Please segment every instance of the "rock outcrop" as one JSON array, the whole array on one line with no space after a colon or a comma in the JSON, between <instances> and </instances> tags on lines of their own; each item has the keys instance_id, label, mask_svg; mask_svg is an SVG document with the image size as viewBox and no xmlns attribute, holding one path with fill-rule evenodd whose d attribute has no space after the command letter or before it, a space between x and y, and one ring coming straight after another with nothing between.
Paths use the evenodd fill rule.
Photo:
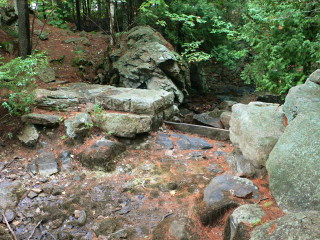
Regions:
<instances>
[{"instance_id":1,"label":"rock outcrop","mask_svg":"<svg viewBox=\"0 0 320 240\"><path fill-rule=\"evenodd\" d=\"M286 97L283 109L288 119L289 123L299 114L311 112L320 112L320 69L319 69L312 73L305 83L294 87L290 89L288 94Z\"/></svg>"},{"instance_id":2,"label":"rock outcrop","mask_svg":"<svg viewBox=\"0 0 320 240\"><path fill-rule=\"evenodd\" d=\"M48 110L65 111L77 111L86 104L90 105L94 104L100 108L100 111L91 111L93 120L93 124L89 119L86 124L84 121L81 126L88 128L94 124L106 132L119 137L127 137L131 138L140 133L146 133L160 126L163 120L167 120L171 118L174 113L174 94L163 90L154 90L113 87L109 86L95 84L77 83L73 83L55 90L40 89L36 91L36 99L37 107ZM74 138L76 134L71 130L72 120L66 120L65 124L67 128L67 136Z\"/></svg>"},{"instance_id":3,"label":"rock outcrop","mask_svg":"<svg viewBox=\"0 0 320 240\"><path fill-rule=\"evenodd\" d=\"M315 210L320 211L320 187L319 183L320 175L320 167L319 163L320 159L320 112L311 112L307 114L300 114L290 123L270 154L267 164L267 169L269 174L270 188L279 206L285 210L292 211L296 211Z\"/></svg>"},{"instance_id":4,"label":"rock outcrop","mask_svg":"<svg viewBox=\"0 0 320 240\"><path fill-rule=\"evenodd\" d=\"M132 29L127 33L122 35L120 39L121 43L121 48L111 53L110 56L115 74L111 79L118 79L118 86L134 88L144 88L157 90L161 89L174 93L177 101L181 103L184 98L184 94L190 87L190 73L187 65L176 52L174 52L172 47L160 34L150 27L144 26L139 26Z\"/></svg>"},{"instance_id":5,"label":"rock outcrop","mask_svg":"<svg viewBox=\"0 0 320 240\"><path fill-rule=\"evenodd\" d=\"M319 212L313 211L307 212L295 213L290 213L285 216L273 221L271 221L255 228L251 235L251 240L258 240L267 239L274 240L278 239L285 240L297 239L306 240L313 240L320 239L320 227L319 229L320 221Z\"/></svg>"}]
</instances>

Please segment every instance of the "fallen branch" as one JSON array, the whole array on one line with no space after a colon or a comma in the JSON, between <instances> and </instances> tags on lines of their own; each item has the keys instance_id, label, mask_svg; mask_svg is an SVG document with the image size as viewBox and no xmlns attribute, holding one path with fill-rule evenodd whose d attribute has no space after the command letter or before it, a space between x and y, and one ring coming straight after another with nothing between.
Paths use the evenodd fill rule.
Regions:
<instances>
[{"instance_id":1,"label":"fallen branch","mask_svg":"<svg viewBox=\"0 0 320 240\"><path fill-rule=\"evenodd\" d=\"M14 232L8 222L6 217L4 213L2 215L5 222L10 232L14 239L15 240L17 240L17 238Z\"/></svg>"},{"instance_id":2,"label":"fallen branch","mask_svg":"<svg viewBox=\"0 0 320 240\"><path fill-rule=\"evenodd\" d=\"M34 234L37 227L41 224L42 220L41 219L33 229L32 233L31 234L27 240L30 240Z\"/></svg>"}]
</instances>

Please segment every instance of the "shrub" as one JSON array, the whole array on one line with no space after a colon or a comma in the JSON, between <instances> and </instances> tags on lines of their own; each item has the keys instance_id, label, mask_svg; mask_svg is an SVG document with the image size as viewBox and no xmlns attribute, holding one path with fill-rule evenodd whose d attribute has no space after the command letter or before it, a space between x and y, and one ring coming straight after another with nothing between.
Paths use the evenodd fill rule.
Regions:
<instances>
[{"instance_id":1,"label":"shrub","mask_svg":"<svg viewBox=\"0 0 320 240\"><path fill-rule=\"evenodd\" d=\"M7 108L10 114L13 115L21 114L30 111L30 107L34 102L34 96L33 91L36 86L35 82L35 78L37 74L37 69L43 67L48 64L46 56L44 53L34 54L23 60L21 57L16 58L9 62L4 64L0 61L0 89L4 90L5 100L2 104L5 108Z\"/></svg>"}]
</instances>

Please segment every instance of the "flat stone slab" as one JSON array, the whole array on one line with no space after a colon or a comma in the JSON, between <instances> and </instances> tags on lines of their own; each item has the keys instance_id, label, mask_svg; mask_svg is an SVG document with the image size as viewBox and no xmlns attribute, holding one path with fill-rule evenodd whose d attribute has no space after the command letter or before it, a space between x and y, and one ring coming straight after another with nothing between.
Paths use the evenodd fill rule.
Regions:
<instances>
[{"instance_id":1,"label":"flat stone slab","mask_svg":"<svg viewBox=\"0 0 320 240\"><path fill-rule=\"evenodd\" d=\"M166 124L171 126L176 130L188 133L197 134L201 136L216 140L226 141L230 139L229 136L229 130L215 128L203 126L196 125L183 123L178 123L167 121L165 121Z\"/></svg>"},{"instance_id":2,"label":"flat stone slab","mask_svg":"<svg viewBox=\"0 0 320 240\"><path fill-rule=\"evenodd\" d=\"M154 114L162 112L172 106L174 102L174 93L161 90L155 90L139 89L115 87L96 84L77 83L73 83L55 90L38 89L36 92L36 101L39 108L56 110L55 109L63 110L75 107L81 103L94 103L99 104L104 108L110 110L129 112L140 114L154 115Z\"/></svg>"},{"instance_id":3,"label":"flat stone slab","mask_svg":"<svg viewBox=\"0 0 320 240\"><path fill-rule=\"evenodd\" d=\"M44 114L31 113L29 114L23 115L21 119L22 119L22 121L27 123L39 125L46 126L50 126L48 127L59 125L60 119L60 117L56 115Z\"/></svg>"},{"instance_id":4,"label":"flat stone slab","mask_svg":"<svg viewBox=\"0 0 320 240\"><path fill-rule=\"evenodd\" d=\"M223 126L220 120L220 115L221 115L223 111L210 111L212 112L207 112L199 114L194 115L193 119L205 125L208 125L215 128L223 128Z\"/></svg>"}]
</instances>

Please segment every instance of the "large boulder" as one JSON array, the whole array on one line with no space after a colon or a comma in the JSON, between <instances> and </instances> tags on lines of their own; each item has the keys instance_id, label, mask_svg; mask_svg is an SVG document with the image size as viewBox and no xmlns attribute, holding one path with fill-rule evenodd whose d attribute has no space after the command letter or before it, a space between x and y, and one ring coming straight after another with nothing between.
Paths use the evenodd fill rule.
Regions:
<instances>
[{"instance_id":1,"label":"large boulder","mask_svg":"<svg viewBox=\"0 0 320 240\"><path fill-rule=\"evenodd\" d=\"M120 154L126 150L125 145L118 142L111 141L104 138L101 138L78 154L79 160L84 166L94 170L111 171L115 169L115 163L114 159Z\"/></svg>"},{"instance_id":2,"label":"large boulder","mask_svg":"<svg viewBox=\"0 0 320 240\"><path fill-rule=\"evenodd\" d=\"M288 214L285 216L273 221L271 221L255 228L251 235L251 240L279 240L277 239L286 240L320 240L320 219L319 212L313 211L308 212L292 213Z\"/></svg>"},{"instance_id":3,"label":"large boulder","mask_svg":"<svg viewBox=\"0 0 320 240\"><path fill-rule=\"evenodd\" d=\"M190 88L190 74L189 69L186 63L182 61L180 56L175 52L174 52L172 47L160 34L150 27L144 26L139 26L132 29L126 34L121 36L121 48L111 53L110 58L112 62L114 70L119 81L119 86L134 88L161 89L172 92L174 93L177 100L181 103L185 95L182 93Z\"/></svg>"},{"instance_id":4,"label":"large boulder","mask_svg":"<svg viewBox=\"0 0 320 240\"><path fill-rule=\"evenodd\" d=\"M233 105L230 123L230 138L233 144L239 147L245 158L251 162L256 168L264 167L269 154L278 140L285 130L284 118L284 114L281 110L279 104L274 104L258 102L252 102L247 105L243 104L237 104Z\"/></svg>"},{"instance_id":5,"label":"large boulder","mask_svg":"<svg viewBox=\"0 0 320 240\"><path fill-rule=\"evenodd\" d=\"M313 112L308 114L300 114L290 123L270 154L267 164L267 169L269 174L270 188L277 202L282 209L290 211L296 211L315 210L320 211L320 186L319 182L320 176L320 163L320 112Z\"/></svg>"},{"instance_id":6,"label":"large boulder","mask_svg":"<svg viewBox=\"0 0 320 240\"><path fill-rule=\"evenodd\" d=\"M94 116L93 120L96 126L103 130L107 133L114 135L114 136L131 138L136 136L137 134L146 133L151 131L152 117L147 115L139 115L127 113L101 113Z\"/></svg>"},{"instance_id":7,"label":"large boulder","mask_svg":"<svg viewBox=\"0 0 320 240\"><path fill-rule=\"evenodd\" d=\"M288 119L289 123L299 114L301 113L316 112L320 112L320 68L310 75L310 76L305 83L294 87L290 89L286 97L283 109Z\"/></svg>"}]
</instances>

